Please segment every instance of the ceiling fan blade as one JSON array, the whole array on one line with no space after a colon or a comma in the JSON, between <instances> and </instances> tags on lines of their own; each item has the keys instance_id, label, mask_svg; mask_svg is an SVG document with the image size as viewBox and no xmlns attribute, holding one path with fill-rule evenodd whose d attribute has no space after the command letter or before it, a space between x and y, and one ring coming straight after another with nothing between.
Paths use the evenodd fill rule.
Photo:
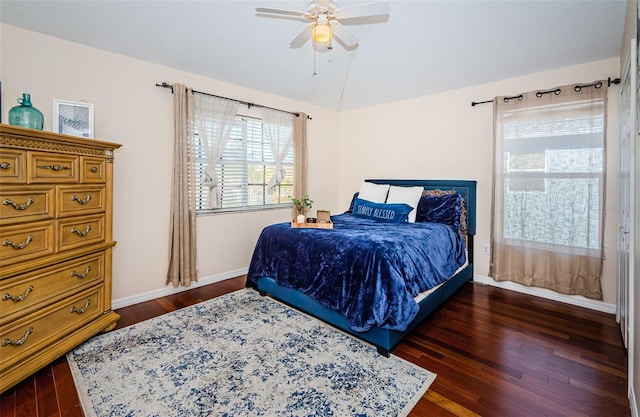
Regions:
<instances>
[{"instance_id":1,"label":"ceiling fan blade","mask_svg":"<svg viewBox=\"0 0 640 417\"><path fill-rule=\"evenodd\" d=\"M334 37L347 49L349 50L353 49L357 46L359 41L357 37L353 35L339 22L335 20L331 20L331 29L332 27Z\"/></svg>"},{"instance_id":2,"label":"ceiling fan blade","mask_svg":"<svg viewBox=\"0 0 640 417\"><path fill-rule=\"evenodd\" d=\"M378 2L374 3L368 3L345 7L336 10L333 14L336 19L347 19L361 17L373 16L380 15L384 15L389 13L389 6L387 2Z\"/></svg>"},{"instance_id":3,"label":"ceiling fan blade","mask_svg":"<svg viewBox=\"0 0 640 417\"><path fill-rule=\"evenodd\" d=\"M258 17L265 17L271 19L276 19L290 21L295 21L299 22L308 23L310 19L302 16L281 15L277 14L260 13L256 13L257 18ZM349 20L344 22L346 24L351 24L352 19Z\"/></svg>"},{"instance_id":4,"label":"ceiling fan blade","mask_svg":"<svg viewBox=\"0 0 640 417\"><path fill-rule=\"evenodd\" d=\"M314 22L307 25L290 43L290 48L297 49L304 45L311 37L311 32L313 27L315 24Z\"/></svg>"},{"instance_id":5,"label":"ceiling fan blade","mask_svg":"<svg viewBox=\"0 0 640 417\"><path fill-rule=\"evenodd\" d=\"M309 13L297 11L294 11L278 9L266 8L260 7L255 9L256 12L261 13L275 14L284 15L296 16L311 17Z\"/></svg>"}]
</instances>

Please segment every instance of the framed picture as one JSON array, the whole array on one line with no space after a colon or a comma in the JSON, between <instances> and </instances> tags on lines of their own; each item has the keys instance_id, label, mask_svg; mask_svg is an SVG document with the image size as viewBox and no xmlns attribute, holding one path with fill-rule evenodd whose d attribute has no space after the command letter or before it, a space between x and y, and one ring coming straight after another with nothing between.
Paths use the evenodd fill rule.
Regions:
<instances>
[{"instance_id":1,"label":"framed picture","mask_svg":"<svg viewBox=\"0 0 640 417\"><path fill-rule=\"evenodd\" d=\"M86 138L94 138L94 105L86 102L77 102L53 99L53 128L54 132Z\"/></svg>"}]
</instances>

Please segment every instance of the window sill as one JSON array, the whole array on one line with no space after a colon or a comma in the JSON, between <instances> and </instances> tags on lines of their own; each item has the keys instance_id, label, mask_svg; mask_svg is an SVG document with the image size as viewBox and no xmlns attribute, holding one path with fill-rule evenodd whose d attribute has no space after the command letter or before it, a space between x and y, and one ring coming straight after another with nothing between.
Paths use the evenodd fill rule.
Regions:
<instances>
[{"instance_id":1,"label":"window sill","mask_svg":"<svg viewBox=\"0 0 640 417\"><path fill-rule=\"evenodd\" d=\"M281 204L277 205L266 205L260 206L242 207L236 208L216 209L212 209L196 210L196 216L206 216L215 215L230 214L252 212L277 210L292 209L292 204L286 204L284 205Z\"/></svg>"}]
</instances>

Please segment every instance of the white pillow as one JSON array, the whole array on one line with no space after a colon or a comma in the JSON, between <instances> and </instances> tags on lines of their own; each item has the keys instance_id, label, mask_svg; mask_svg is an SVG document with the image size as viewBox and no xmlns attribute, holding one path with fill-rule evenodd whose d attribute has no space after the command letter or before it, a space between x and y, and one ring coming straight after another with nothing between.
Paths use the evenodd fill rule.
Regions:
<instances>
[{"instance_id":1,"label":"white pillow","mask_svg":"<svg viewBox=\"0 0 640 417\"><path fill-rule=\"evenodd\" d=\"M408 220L409 223L414 223L416 219L417 207L423 192L424 188L419 186L411 187L391 186L389 190L386 202L387 204L400 203L404 203L410 205L414 209L409 213Z\"/></svg>"},{"instance_id":2,"label":"white pillow","mask_svg":"<svg viewBox=\"0 0 640 417\"><path fill-rule=\"evenodd\" d=\"M376 203L384 203L387 198L387 194L390 187L389 184L376 184L369 182L363 182L360 188L358 198L370 201Z\"/></svg>"}]
</instances>

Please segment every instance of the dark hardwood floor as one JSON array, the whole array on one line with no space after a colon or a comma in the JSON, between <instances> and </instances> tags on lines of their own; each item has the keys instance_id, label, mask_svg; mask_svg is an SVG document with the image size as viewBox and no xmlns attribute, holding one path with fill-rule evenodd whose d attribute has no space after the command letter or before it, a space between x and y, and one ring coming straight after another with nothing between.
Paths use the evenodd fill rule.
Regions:
<instances>
[{"instance_id":1,"label":"dark hardwood floor","mask_svg":"<svg viewBox=\"0 0 640 417\"><path fill-rule=\"evenodd\" d=\"M527 417L558 416L629 417L630 411L627 396L626 355L615 319L610 315L501 289L469 283L397 346L394 354L439 374L434 383L412 411L410 416L466 416ZM64 356L3 394L0 403L0 417L74 417L83 415L67 362ZM240 277L117 310L122 317L118 324L119 328L245 287L244 278Z\"/></svg>"}]
</instances>

